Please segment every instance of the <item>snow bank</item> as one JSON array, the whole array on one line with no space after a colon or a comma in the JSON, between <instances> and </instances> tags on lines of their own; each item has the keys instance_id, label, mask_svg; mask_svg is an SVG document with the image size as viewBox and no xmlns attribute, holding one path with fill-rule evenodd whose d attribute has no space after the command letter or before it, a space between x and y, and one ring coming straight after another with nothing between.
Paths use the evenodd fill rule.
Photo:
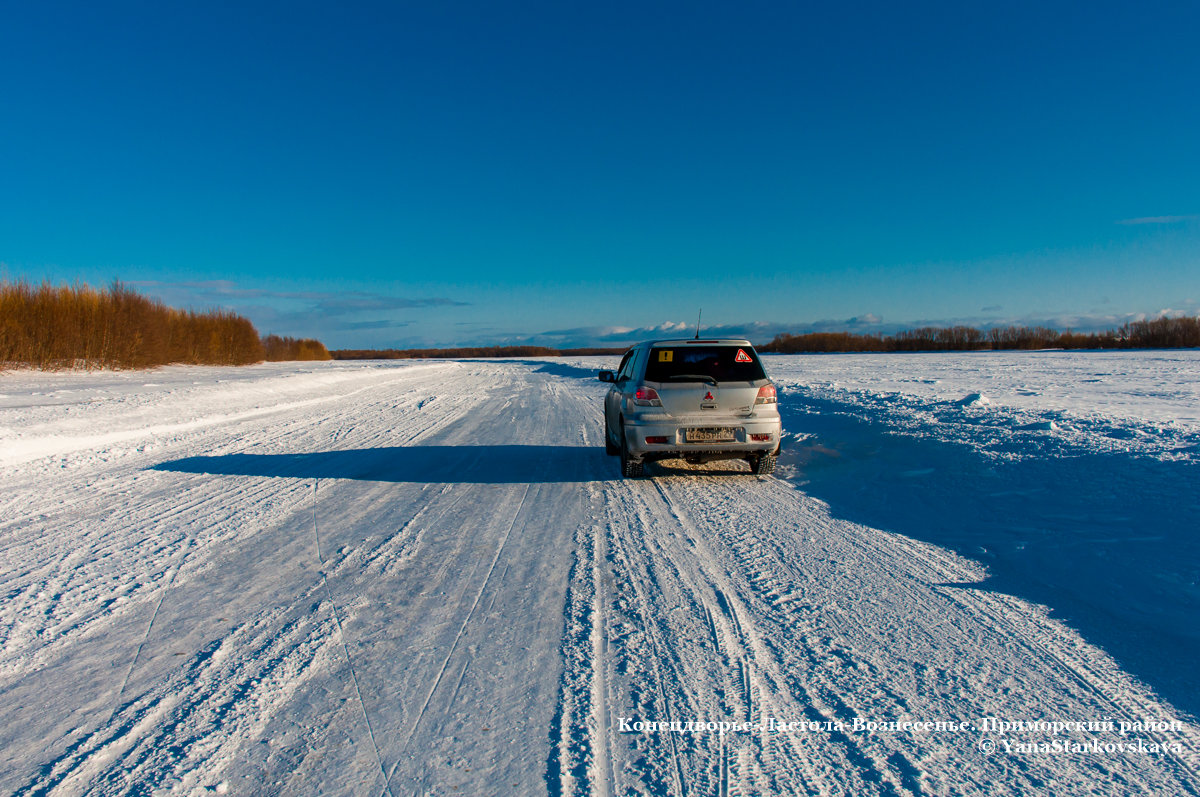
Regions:
<instances>
[{"instance_id":1,"label":"snow bank","mask_svg":"<svg viewBox=\"0 0 1200 797\"><path fill-rule=\"evenodd\" d=\"M68 457L74 462L122 455L128 451L143 452L160 441L193 430L347 398L343 385L367 376L366 387L418 369L455 367L445 362L390 361L386 363L271 363L240 367L172 366L146 371L70 372L17 371L0 375L0 466L9 467L48 457Z\"/></svg>"},{"instance_id":2,"label":"snow bank","mask_svg":"<svg viewBox=\"0 0 1200 797\"><path fill-rule=\"evenodd\" d=\"M1200 452L1200 351L1060 352L971 352L900 354L778 355L764 357L769 373L780 387L783 398L829 400L845 411L891 424L897 431L961 443L1002 458L1095 452L1130 453L1166 459L1195 460ZM1031 440L1028 432L1049 432Z\"/></svg>"}]
</instances>

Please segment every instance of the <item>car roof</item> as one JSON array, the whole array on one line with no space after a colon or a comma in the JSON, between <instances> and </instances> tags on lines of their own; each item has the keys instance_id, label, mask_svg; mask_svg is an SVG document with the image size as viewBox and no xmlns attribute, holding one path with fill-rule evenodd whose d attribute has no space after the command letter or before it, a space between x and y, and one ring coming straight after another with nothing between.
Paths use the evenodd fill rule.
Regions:
<instances>
[{"instance_id":1,"label":"car roof","mask_svg":"<svg viewBox=\"0 0 1200 797\"><path fill-rule=\"evenodd\" d=\"M718 338L716 339L667 339L646 341L638 345L643 345L651 347L671 346L700 345L708 344L750 346L750 342L745 339L734 339Z\"/></svg>"}]
</instances>

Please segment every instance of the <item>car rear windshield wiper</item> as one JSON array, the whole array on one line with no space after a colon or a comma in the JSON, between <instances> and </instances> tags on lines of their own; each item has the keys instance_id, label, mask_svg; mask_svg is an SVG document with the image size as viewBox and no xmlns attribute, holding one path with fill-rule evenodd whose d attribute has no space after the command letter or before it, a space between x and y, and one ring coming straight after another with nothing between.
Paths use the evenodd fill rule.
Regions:
<instances>
[{"instance_id":1,"label":"car rear windshield wiper","mask_svg":"<svg viewBox=\"0 0 1200 797\"><path fill-rule=\"evenodd\" d=\"M665 377L663 381L697 381L709 383L714 386L718 386L718 381L712 376L701 374L673 374Z\"/></svg>"}]
</instances>

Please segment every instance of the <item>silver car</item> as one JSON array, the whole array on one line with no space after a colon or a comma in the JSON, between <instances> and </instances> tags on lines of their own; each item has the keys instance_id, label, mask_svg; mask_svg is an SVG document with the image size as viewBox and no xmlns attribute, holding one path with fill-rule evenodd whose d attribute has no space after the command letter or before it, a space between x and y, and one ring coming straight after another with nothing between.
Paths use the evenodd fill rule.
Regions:
<instances>
[{"instance_id":1,"label":"silver car","mask_svg":"<svg viewBox=\"0 0 1200 797\"><path fill-rule=\"evenodd\" d=\"M606 451L621 457L621 474L629 479L643 476L645 462L678 457L693 463L746 458L755 474L770 474L775 468L782 432L775 387L766 375L759 357L748 341L734 339L645 341L629 349L623 356L617 371L600 371L599 381L611 383L604 405Z\"/></svg>"}]
</instances>

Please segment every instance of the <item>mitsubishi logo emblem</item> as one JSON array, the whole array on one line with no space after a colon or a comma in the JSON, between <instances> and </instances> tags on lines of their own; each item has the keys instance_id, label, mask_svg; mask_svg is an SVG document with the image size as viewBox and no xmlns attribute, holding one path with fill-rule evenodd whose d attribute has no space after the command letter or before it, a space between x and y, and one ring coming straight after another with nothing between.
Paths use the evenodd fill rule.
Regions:
<instances>
[{"instance_id":1,"label":"mitsubishi logo emblem","mask_svg":"<svg viewBox=\"0 0 1200 797\"><path fill-rule=\"evenodd\" d=\"M714 399L713 395L712 395L711 391L707 391L705 396L704 399L706 401L713 401Z\"/></svg>"}]
</instances>

